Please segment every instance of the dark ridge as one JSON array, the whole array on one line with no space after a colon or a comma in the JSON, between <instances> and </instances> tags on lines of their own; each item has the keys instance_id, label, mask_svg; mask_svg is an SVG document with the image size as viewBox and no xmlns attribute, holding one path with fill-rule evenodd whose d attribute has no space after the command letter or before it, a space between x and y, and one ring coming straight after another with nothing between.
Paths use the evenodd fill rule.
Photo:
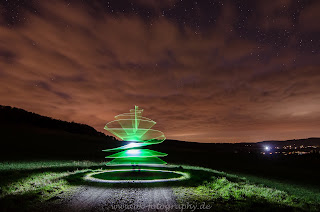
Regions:
<instances>
[{"instance_id":1,"label":"dark ridge","mask_svg":"<svg viewBox=\"0 0 320 212\"><path fill-rule=\"evenodd\" d=\"M0 132L1 136L0 143L0 160L22 160L55 159L88 160L98 160L103 161L106 154L102 150L116 147L122 144L113 137L106 135L101 132L96 131L93 127L83 124L58 120L30 112L21 109L8 106L0 106Z\"/></svg>"},{"instance_id":2,"label":"dark ridge","mask_svg":"<svg viewBox=\"0 0 320 212\"><path fill-rule=\"evenodd\" d=\"M305 145L311 145L309 146L316 145L320 145L320 138L311 137L311 138L298 139L294 139L282 141L265 141L259 142L256 144L263 145L269 145L283 147L283 146L292 145L298 146Z\"/></svg>"},{"instance_id":3,"label":"dark ridge","mask_svg":"<svg viewBox=\"0 0 320 212\"><path fill-rule=\"evenodd\" d=\"M86 135L101 137L107 137L107 139L111 139L116 140L114 137L106 135L103 133L96 130L92 127L85 124L76 123L74 122L70 122L54 119L50 117L44 116L18 108L8 106L4 106L0 105L0 124L7 125L11 124L16 125L27 125L42 128L52 129L65 131L71 133Z\"/></svg>"}]
</instances>

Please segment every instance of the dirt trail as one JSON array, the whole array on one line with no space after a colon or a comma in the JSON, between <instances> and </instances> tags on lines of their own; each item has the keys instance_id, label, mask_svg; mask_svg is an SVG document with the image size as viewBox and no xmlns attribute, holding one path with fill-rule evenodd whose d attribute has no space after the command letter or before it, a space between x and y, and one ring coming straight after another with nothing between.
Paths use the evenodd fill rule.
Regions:
<instances>
[{"instance_id":1,"label":"dirt trail","mask_svg":"<svg viewBox=\"0 0 320 212\"><path fill-rule=\"evenodd\" d=\"M179 211L177 208L178 205L176 201L171 188L104 188L85 186L80 186L75 192L75 193L68 198L63 200L58 204L54 207L49 207L54 211Z\"/></svg>"}]
</instances>

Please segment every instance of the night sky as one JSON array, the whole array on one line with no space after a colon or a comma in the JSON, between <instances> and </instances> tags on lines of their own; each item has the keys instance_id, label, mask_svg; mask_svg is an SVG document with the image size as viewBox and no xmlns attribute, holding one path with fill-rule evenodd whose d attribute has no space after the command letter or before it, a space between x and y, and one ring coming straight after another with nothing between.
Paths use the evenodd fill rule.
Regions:
<instances>
[{"instance_id":1,"label":"night sky","mask_svg":"<svg viewBox=\"0 0 320 212\"><path fill-rule=\"evenodd\" d=\"M99 131L107 133L103 128L107 122L114 120L115 115L127 112L136 105L146 110L143 115L156 121L155 129L163 130L167 138L201 142L255 142L265 140L303 138L320 136L320 0L231 0L227 1L155 0L102 0L68 1L2 0L0 6L0 104L13 106L54 118L87 124L94 127Z\"/></svg>"}]
</instances>

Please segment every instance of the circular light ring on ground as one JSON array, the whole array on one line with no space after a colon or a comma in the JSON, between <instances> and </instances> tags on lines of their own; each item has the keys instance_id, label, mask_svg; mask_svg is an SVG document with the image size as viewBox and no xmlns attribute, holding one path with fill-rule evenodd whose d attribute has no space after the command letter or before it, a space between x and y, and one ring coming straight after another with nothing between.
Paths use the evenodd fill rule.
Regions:
<instances>
[{"instance_id":1,"label":"circular light ring on ground","mask_svg":"<svg viewBox=\"0 0 320 212\"><path fill-rule=\"evenodd\" d=\"M85 180L93 182L106 183L151 183L162 182L179 181L186 180L190 178L190 176L188 173L177 171L162 170L146 169L139 169L142 171L158 172L162 172L173 173L181 175L181 177L171 178L158 179L150 180L106 180L95 178L94 175L100 174L102 173L115 172L132 171L132 169L118 169L116 170L108 170L97 172L90 173L85 176L84 179Z\"/></svg>"}]
</instances>

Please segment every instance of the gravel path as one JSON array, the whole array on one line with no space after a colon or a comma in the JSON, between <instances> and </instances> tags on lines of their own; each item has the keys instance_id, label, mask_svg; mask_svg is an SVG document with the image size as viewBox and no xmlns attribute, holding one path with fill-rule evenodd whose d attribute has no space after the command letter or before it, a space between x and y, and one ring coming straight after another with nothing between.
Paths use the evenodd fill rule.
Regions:
<instances>
[{"instance_id":1,"label":"gravel path","mask_svg":"<svg viewBox=\"0 0 320 212\"><path fill-rule=\"evenodd\" d=\"M62 199L59 204L56 204L56 207L49 207L54 211L123 211L177 211L177 204L171 188L104 188L85 186L80 186L68 199Z\"/></svg>"}]
</instances>

